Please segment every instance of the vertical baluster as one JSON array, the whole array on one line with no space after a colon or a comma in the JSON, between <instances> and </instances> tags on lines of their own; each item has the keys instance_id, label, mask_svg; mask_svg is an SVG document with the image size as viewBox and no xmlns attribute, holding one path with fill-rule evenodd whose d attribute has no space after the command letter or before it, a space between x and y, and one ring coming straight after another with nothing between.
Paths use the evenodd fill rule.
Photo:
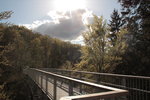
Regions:
<instances>
[{"instance_id":1,"label":"vertical baluster","mask_svg":"<svg viewBox=\"0 0 150 100\"><path fill-rule=\"evenodd\" d=\"M130 78L127 78L127 84L126 89L128 89L129 93L129 94L128 98L129 96L129 100L133 100L133 97L132 99L133 96L132 97L133 92L134 91L130 91L129 86L130 88L129 84L130 86Z\"/></svg>"},{"instance_id":2,"label":"vertical baluster","mask_svg":"<svg viewBox=\"0 0 150 100\"><path fill-rule=\"evenodd\" d=\"M143 81L144 90L149 91L150 89L150 84L146 78L145 81ZM147 91L145 94L145 100L147 100ZM146 87L147 87L147 88L146 89Z\"/></svg>"},{"instance_id":3,"label":"vertical baluster","mask_svg":"<svg viewBox=\"0 0 150 100\"><path fill-rule=\"evenodd\" d=\"M57 81L55 77L54 77L53 90L53 99L56 100L57 100Z\"/></svg>"},{"instance_id":4,"label":"vertical baluster","mask_svg":"<svg viewBox=\"0 0 150 100\"><path fill-rule=\"evenodd\" d=\"M48 95L48 76L46 75L45 74L46 78L46 95Z\"/></svg>"},{"instance_id":5,"label":"vertical baluster","mask_svg":"<svg viewBox=\"0 0 150 100\"><path fill-rule=\"evenodd\" d=\"M137 89L141 89L139 90L143 89L141 87L141 78L137 78L138 80L138 85ZM141 93L143 92L137 91L138 92L137 96L138 94L138 99L141 100L143 99L141 99L142 95Z\"/></svg>"},{"instance_id":6,"label":"vertical baluster","mask_svg":"<svg viewBox=\"0 0 150 100\"><path fill-rule=\"evenodd\" d=\"M141 89L144 90L144 83L143 85L144 79L141 78ZM142 98L140 99L144 100L145 94L144 92L141 92L141 96Z\"/></svg>"},{"instance_id":7,"label":"vertical baluster","mask_svg":"<svg viewBox=\"0 0 150 100\"><path fill-rule=\"evenodd\" d=\"M43 76L41 74L41 89L43 86Z\"/></svg>"},{"instance_id":8,"label":"vertical baluster","mask_svg":"<svg viewBox=\"0 0 150 100\"><path fill-rule=\"evenodd\" d=\"M124 76L123 81L123 86L126 87L126 78Z\"/></svg>"},{"instance_id":9,"label":"vertical baluster","mask_svg":"<svg viewBox=\"0 0 150 100\"><path fill-rule=\"evenodd\" d=\"M37 75L34 71L35 82L37 82Z\"/></svg>"},{"instance_id":10,"label":"vertical baluster","mask_svg":"<svg viewBox=\"0 0 150 100\"><path fill-rule=\"evenodd\" d=\"M98 73L97 82L95 83L100 84L101 80L102 80L99 74Z\"/></svg>"},{"instance_id":11,"label":"vertical baluster","mask_svg":"<svg viewBox=\"0 0 150 100\"><path fill-rule=\"evenodd\" d=\"M149 87L144 89L147 91L150 91L150 80L147 80L146 82L147 84L145 85ZM149 93L146 92L146 100L148 100L149 97L150 99Z\"/></svg>"},{"instance_id":12,"label":"vertical baluster","mask_svg":"<svg viewBox=\"0 0 150 100\"><path fill-rule=\"evenodd\" d=\"M80 84L80 91L79 91L82 95L82 84ZM80 74L79 79L82 80L82 73L80 71L79 76Z\"/></svg>"},{"instance_id":13,"label":"vertical baluster","mask_svg":"<svg viewBox=\"0 0 150 100\"><path fill-rule=\"evenodd\" d=\"M64 74L63 71L60 71L60 74L63 75Z\"/></svg>"},{"instance_id":14,"label":"vertical baluster","mask_svg":"<svg viewBox=\"0 0 150 100\"><path fill-rule=\"evenodd\" d=\"M72 81L69 81L69 96L72 96L73 94L73 85Z\"/></svg>"},{"instance_id":15,"label":"vertical baluster","mask_svg":"<svg viewBox=\"0 0 150 100\"><path fill-rule=\"evenodd\" d=\"M71 71L69 71L69 77L72 77Z\"/></svg>"},{"instance_id":16,"label":"vertical baluster","mask_svg":"<svg viewBox=\"0 0 150 100\"><path fill-rule=\"evenodd\" d=\"M34 70L33 73L33 79L36 83L35 78L35 74L36 74Z\"/></svg>"},{"instance_id":17,"label":"vertical baluster","mask_svg":"<svg viewBox=\"0 0 150 100\"><path fill-rule=\"evenodd\" d=\"M41 74L37 73L38 77L38 82L36 83L40 84L40 75Z\"/></svg>"},{"instance_id":18,"label":"vertical baluster","mask_svg":"<svg viewBox=\"0 0 150 100\"><path fill-rule=\"evenodd\" d=\"M79 79L82 80L82 73L80 71L79 75Z\"/></svg>"},{"instance_id":19,"label":"vertical baluster","mask_svg":"<svg viewBox=\"0 0 150 100\"><path fill-rule=\"evenodd\" d=\"M138 80L139 79L135 78L137 80L135 81L136 83L135 82L136 86L135 88L138 88ZM137 95L137 91L135 91L135 100L139 99L138 98Z\"/></svg>"},{"instance_id":20,"label":"vertical baluster","mask_svg":"<svg viewBox=\"0 0 150 100\"><path fill-rule=\"evenodd\" d=\"M147 91L150 91L150 80L148 80L147 79L146 84L147 82L146 87L149 87L144 89ZM145 95L146 93L146 100L149 100L150 96L149 97L149 93L146 92Z\"/></svg>"},{"instance_id":21,"label":"vertical baluster","mask_svg":"<svg viewBox=\"0 0 150 100\"><path fill-rule=\"evenodd\" d=\"M140 78L136 78L138 79L138 84L139 84L137 89L140 89L141 91L141 79ZM137 96L138 94L138 99L141 100L143 100L141 98L142 94L141 93L143 92L137 91L138 92Z\"/></svg>"}]
</instances>

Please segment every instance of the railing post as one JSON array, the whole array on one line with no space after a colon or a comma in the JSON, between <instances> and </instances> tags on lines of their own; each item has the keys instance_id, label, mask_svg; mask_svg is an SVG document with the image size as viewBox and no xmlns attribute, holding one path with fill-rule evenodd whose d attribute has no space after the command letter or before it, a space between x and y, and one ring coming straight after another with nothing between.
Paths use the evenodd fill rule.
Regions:
<instances>
[{"instance_id":1,"label":"railing post","mask_svg":"<svg viewBox=\"0 0 150 100\"><path fill-rule=\"evenodd\" d=\"M120 84L126 87L126 81L125 76L122 80L122 84Z\"/></svg>"},{"instance_id":2,"label":"railing post","mask_svg":"<svg viewBox=\"0 0 150 100\"><path fill-rule=\"evenodd\" d=\"M78 87L81 89L79 91L82 95L82 84ZM80 75L79 78L81 81L82 79L82 73L78 74Z\"/></svg>"},{"instance_id":3,"label":"railing post","mask_svg":"<svg viewBox=\"0 0 150 100\"><path fill-rule=\"evenodd\" d=\"M35 72L34 71L32 72L30 71L31 76L32 75L31 77L34 81Z\"/></svg>"},{"instance_id":4,"label":"railing post","mask_svg":"<svg viewBox=\"0 0 150 100\"><path fill-rule=\"evenodd\" d=\"M67 72L69 73L69 77L72 77L72 72L71 71Z\"/></svg>"},{"instance_id":5,"label":"railing post","mask_svg":"<svg viewBox=\"0 0 150 100\"><path fill-rule=\"evenodd\" d=\"M82 84L80 84L80 91L79 91L82 95Z\"/></svg>"},{"instance_id":6,"label":"railing post","mask_svg":"<svg viewBox=\"0 0 150 100\"><path fill-rule=\"evenodd\" d=\"M97 85L98 84L102 81L101 76L99 74L96 81Z\"/></svg>"},{"instance_id":7,"label":"railing post","mask_svg":"<svg viewBox=\"0 0 150 100\"><path fill-rule=\"evenodd\" d=\"M82 73L80 71L79 75L79 79L82 80Z\"/></svg>"},{"instance_id":8,"label":"railing post","mask_svg":"<svg viewBox=\"0 0 150 100\"><path fill-rule=\"evenodd\" d=\"M73 94L73 85L72 81L69 81L69 96L72 96Z\"/></svg>"},{"instance_id":9,"label":"railing post","mask_svg":"<svg viewBox=\"0 0 150 100\"><path fill-rule=\"evenodd\" d=\"M41 89L43 86L43 76L41 74Z\"/></svg>"},{"instance_id":10,"label":"railing post","mask_svg":"<svg viewBox=\"0 0 150 100\"><path fill-rule=\"evenodd\" d=\"M53 96L54 100L58 99L57 98L57 81L55 77L54 77L53 90L53 94L54 98Z\"/></svg>"},{"instance_id":11,"label":"railing post","mask_svg":"<svg viewBox=\"0 0 150 100\"><path fill-rule=\"evenodd\" d=\"M65 74L63 72L63 71L60 71L61 75Z\"/></svg>"},{"instance_id":12,"label":"railing post","mask_svg":"<svg viewBox=\"0 0 150 100\"><path fill-rule=\"evenodd\" d=\"M45 74L46 78L46 95L48 95L48 76L46 75Z\"/></svg>"},{"instance_id":13,"label":"railing post","mask_svg":"<svg viewBox=\"0 0 150 100\"><path fill-rule=\"evenodd\" d=\"M37 74L38 79L37 83L40 84L40 74L38 72Z\"/></svg>"}]
</instances>

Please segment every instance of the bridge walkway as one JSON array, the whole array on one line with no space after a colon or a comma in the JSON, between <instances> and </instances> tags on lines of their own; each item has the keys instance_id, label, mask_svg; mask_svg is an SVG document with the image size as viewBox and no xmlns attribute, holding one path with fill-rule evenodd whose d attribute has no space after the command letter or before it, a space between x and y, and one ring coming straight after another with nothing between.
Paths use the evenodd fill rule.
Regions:
<instances>
[{"instance_id":1,"label":"bridge walkway","mask_svg":"<svg viewBox=\"0 0 150 100\"><path fill-rule=\"evenodd\" d=\"M127 90L120 89L108 86L98 84L91 82L89 82L75 78L70 77L61 75L54 72L47 71L43 69L39 69L27 68L29 69L25 69L24 72L26 74L30 77L31 77L34 82L38 85L45 94L46 95L48 96L50 100L113 100L117 98L119 100L125 100L127 99L126 96L128 92Z\"/></svg>"}]
</instances>

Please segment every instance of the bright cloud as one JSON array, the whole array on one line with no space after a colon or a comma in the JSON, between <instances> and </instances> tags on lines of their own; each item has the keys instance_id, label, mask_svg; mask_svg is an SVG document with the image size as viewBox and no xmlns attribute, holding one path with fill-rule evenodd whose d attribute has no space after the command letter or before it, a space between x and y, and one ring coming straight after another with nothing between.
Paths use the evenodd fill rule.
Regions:
<instances>
[{"instance_id":1,"label":"bright cloud","mask_svg":"<svg viewBox=\"0 0 150 100\"><path fill-rule=\"evenodd\" d=\"M77 43L83 41L83 37L82 39L81 34L86 28L85 24L88 24L91 20L93 17L92 12L86 9L76 9L78 10L68 11L50 11L47 15L53 20L41 20L35 21L31 24L24 24L24 26L33 30L33 31L40 32L42 34L46 34L52 37L58 38L64 40L68 40L72 42L73 43Z\"/></svg>"},{"instance_id":2,"label":"bright cloud","mask_svg":"<svg viewBox=\"0 0 150 100\"><path fill-rule=\"evenodd\" d=\"M71 40L71 43L75 44L79 44L84 45L84 40L82 35L80 35L80 36L73 40Z\"/></svg>"},{"instance_id":3,"label":"bright cloud","mask_svg":"<svg viewBox=\"0 0 150 100\"><path fill-rule=\"evenodd\" d=\"M36 21L35 21L31 24L20 24L20 26L24 26L28 28L29 29L33 30L43 24L53 22L49 20L40 20L42 21L38 20Z\"/></svg>"}]
</instances>

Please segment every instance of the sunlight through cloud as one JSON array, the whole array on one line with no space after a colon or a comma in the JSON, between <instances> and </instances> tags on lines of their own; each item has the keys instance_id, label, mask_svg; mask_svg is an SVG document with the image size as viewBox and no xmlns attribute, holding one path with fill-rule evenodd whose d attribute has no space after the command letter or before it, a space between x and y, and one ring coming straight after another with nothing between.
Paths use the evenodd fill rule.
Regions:
<instances>
[{"instance_id":1,"label":"sunlight through cloud","mask_svg":"<svg viewBox=\"0 0 150 100\"><path fill-rule=\"evenodd\" d=\"M54 3L54 9L60 11L70 11L78 9L82 9L86 8L86 1L84 0L55 0Z\"/></svg>"}]
</instances>

